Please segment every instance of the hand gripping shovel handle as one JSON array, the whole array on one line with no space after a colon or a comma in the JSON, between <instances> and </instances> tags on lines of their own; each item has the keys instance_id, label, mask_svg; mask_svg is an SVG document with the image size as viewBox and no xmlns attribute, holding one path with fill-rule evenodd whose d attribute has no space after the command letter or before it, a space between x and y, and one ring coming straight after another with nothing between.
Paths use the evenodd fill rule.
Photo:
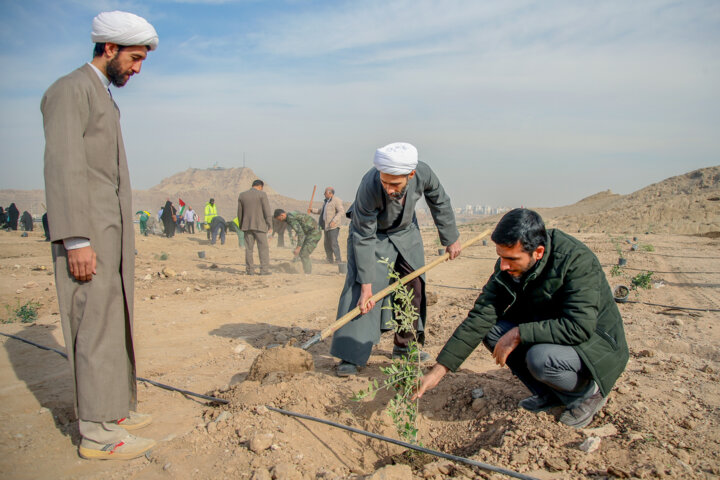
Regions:
<instances>
[{"instance_id":1,"label":"hand gripping shovel handle","mask_svg":"<svg viewBox=\"0 0 720 480\"><path fill-rule=\"evenodd\" d=\"M449 253L446 253L430 263L414 271L392 284L372 296L370 300L377 302L392 292L398 284L404 285L414 279L431 269L449 259ZM360 314L360 308L356 307L307 341L300 347L304 350L323 340ZM487 229L475 237L462 244L461 250L467 248L491 233L491 229Z\"/></svg>"}]
</instances>

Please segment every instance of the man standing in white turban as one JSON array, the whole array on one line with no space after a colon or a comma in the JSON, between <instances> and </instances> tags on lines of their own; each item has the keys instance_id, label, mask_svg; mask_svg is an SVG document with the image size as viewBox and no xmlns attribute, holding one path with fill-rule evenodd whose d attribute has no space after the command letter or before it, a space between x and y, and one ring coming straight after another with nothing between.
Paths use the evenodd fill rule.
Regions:
<instances>
[{"instance_id":1,"label":"man standing in white turban","mask_svg":"<svg viewBox=\"0 0 720 480\"><path fill-rule=\"evenodd\" d=\"M387 257L400 275L404 276L424 265L424 248L415 213L416 203L424 196L438 231L441 242L453 260L460 252L459 234L450 200L436 176L427 164L418 161L418 150L410 143L393 143L376 150L373 168L365 174L356 193L356 197L347 214L351 220L347 250L348 259L346 280L339 302L337 319L358 306L363 315L349 322L335 332L330 353L341 360L336 370L339 376L355 375L359 366L364 366L369 358L373 345L379 343L381 331L392 330L394 320L391 308L380 308L389 305L393 298L385 297L377 307L370 298L389 284L386 266L377 261ZM413 306L419 314L419 320L413 325L418 334L419 343L423 345L426 315L425 281L422 275L405 285L413 294ZM395 333L393 357L408 354L412 332ZM429 355L421 351L420 359L429 360Z\"/></svg>"},{"instance_id":2,"label":"man standing in white turban","mask_svg":"<svg viewBox=\"0 0 720 480\"><path fill-rule=\"evenodd\" d=\"M137 437L128 433L151 423L151 416L135 412L137 400L135 360L132 333L134 281L134 232L129 175L119 120L119 111L110 94L109 86L123 87L132 75L139 73L149 51L157 47L158 37L154 28L144 19L130 13L115 11L101 13L93 20L91 38L95 44L93 60L58 80L46 91L41 103L46 143L45 152L45 186L54 266L63 333L74 382L75 406L81 437L79 453L83 458L110 459L130 459L143 455L156 444L153 440Z\"/></svg>"}]
</instances>

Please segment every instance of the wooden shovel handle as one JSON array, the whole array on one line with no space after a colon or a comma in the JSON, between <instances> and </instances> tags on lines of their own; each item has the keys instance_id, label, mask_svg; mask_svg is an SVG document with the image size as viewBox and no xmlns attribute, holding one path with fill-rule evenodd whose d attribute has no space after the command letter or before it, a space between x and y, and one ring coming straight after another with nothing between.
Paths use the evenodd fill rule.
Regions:
<instances>
[{"instance_id":1,"label":"wooden shovel handle","mask_svg":"<svg viewBox=\"0 0 720 480\"><path fill-rule=\"evenodd\" d=\"M314 198L314 197L316 190L317 185L314 185L313 190L311 197L310 202L308 209L308 210L312 210L312 205Z\"/></svg>"},{"instance_id":2,"label":"wooden shovel handle","mask_svg":"<svg viewBox=\"0 0 720 480\"><path fill-rule=\"evenodd\" d=\"M394 290L398 284L404 285L438 265L445 262L449 259L449 253L446 253L430 263L414 271L375 294L370 299L376 303ZM300 347L304 350L333 334L337 330L360 314L360 308L356 307L324 329ZM462 251L491 233L492 229L487 229L475 237L467 241L460 246Z\"/></svg>"}]
</instances>

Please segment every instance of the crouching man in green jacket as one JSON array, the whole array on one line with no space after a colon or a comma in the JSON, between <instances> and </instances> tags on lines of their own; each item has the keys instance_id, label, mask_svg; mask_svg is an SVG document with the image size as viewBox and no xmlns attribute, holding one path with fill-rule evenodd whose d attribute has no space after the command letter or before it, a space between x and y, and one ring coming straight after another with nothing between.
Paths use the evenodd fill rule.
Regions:
<instances>
[{"instance_id":1,"label":"crouching man in green jacket","mask_svg":"<svg viewBox=\"0 0 720 480\"><path fill-rule=\"evenodd\" d=\"M611 290L597 257L580 241L556 229L546 230L542 219L536 212L525 209L516 209L507 213L499 222L492 235L499 258L492 275L466 318L458 327L438 356L436 365L423 378L416 397L435 387L449 370L455 371L481 342L489 349L498 365L507 365L534 395L519 401L519 406L533 412L544 411L556 406L565 406L559 422L577 428L586 427L605 403L608 395L627 363L629 356L621 315L613 299Z\"/></svg>"}]
</instances>

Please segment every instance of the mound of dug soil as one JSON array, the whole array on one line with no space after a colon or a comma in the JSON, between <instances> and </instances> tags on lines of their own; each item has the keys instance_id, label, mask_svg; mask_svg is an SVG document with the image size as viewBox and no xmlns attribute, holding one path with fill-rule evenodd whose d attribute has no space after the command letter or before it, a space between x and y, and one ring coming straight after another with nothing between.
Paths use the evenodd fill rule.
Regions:
<instances>
[{"instance_id":1,"label":"mound of dug soil","mask_svg":"<svg viewBox=\"0 0 720 480\"><path fill-rule=\"evenodd\" d=\"M299 348L288 346L283 346L264 350L261 354L257 356L250 369L247 379L253 381L258 381L264 379L268 374L273 372L292 373L299 373L314 370L314 365L312 357L309 353Z\"/></svg>"}]
</instances>

